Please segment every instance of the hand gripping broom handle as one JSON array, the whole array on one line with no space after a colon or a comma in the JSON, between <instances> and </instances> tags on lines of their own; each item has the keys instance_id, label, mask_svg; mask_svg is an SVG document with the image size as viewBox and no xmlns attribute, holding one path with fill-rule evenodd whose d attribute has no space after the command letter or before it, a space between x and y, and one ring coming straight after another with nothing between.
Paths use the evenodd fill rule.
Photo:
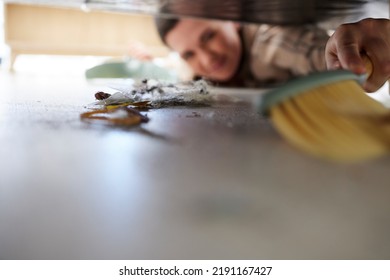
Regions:
<instances>
[{"instance_id":1,"label":"hand gripping broom handle","mask_svg":"<svg viewBox=\"0 0 390 280\"><path fill-rule=\"evenodd\" d=\"M373 65L371 61L368 57L369 56L363 55L362 58L366 68L366 79L368 79L371 75L373 71Z\"/></svg>"},{"instance_id":2,"label":"hand gripping broom handle","mask_svg":"<svg viewBox=\"0 0 390 280\"><path fill-rule=\"evenodd\" d=\"M366 73L365 80L366 80L370 77L373 72L373 65L370 59L365 55L363 55L363 58L362 56L366 69ZM389 95L390 93L390 78L388 81L389 91Z\"/></svg>"}]
</instances>

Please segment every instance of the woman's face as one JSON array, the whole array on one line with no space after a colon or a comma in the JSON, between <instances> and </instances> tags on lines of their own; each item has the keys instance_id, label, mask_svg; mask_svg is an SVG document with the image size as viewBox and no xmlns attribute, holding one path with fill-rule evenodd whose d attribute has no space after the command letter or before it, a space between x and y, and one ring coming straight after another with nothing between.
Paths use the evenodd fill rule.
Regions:
<instances>
[{"instance_id":1,"label":"woman's face","mask_svg":"<svg viewBox=\"0 0 390 280\"><path fill-rule=\"evenodd\" d=\"M239 67L242 51L242 45L239 33L239 25L233 22L229 22L205 20L183 19L170 31L166 35L165 39L169 47L178 52L181 56L189 65L196 74L215 81L227 81L233 77Z\"/></svg>"}]
</instances>

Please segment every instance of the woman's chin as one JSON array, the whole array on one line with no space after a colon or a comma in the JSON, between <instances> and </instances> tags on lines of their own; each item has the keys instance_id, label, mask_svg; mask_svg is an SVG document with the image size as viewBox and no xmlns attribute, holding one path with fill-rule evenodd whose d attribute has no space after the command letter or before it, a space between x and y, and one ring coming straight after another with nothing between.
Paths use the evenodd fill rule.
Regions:
<instances>
[{"instance_id":1,"label":"woman's chin","mask_svg":"<svg viewBox=\"0 0 390 280\"><path fill-rule=\"evenodd\" d=\"M213 75L209 77L212 80L218 82L227 82L231 80L234 76L234 73L220 73L217 75Z\"/></svg>"}]
</instances>

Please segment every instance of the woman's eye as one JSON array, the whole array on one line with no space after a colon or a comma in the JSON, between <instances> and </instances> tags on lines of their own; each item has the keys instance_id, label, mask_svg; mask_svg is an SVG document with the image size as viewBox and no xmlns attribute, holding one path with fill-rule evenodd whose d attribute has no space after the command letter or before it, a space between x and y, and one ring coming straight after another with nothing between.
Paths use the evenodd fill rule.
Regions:
<instances>
[{"instance_id":1,"label":"woman's eye","mask_svg":"<svg viewBox=\"0 0 390 280\"><path fill-rule=\"evenodd\" d=\"M192 52L186 52L181 55L181 57L185 60L187 60L185 61L192 59L190 58L194 57L194 53Z\"/></svg>"},{"instance_id":2,"label":"woman's eye","mask_svg":"<svg viewBox=\"0 0 390 280\"><path fill-rule=\"evenodd\" d=\"M214 32L216 31L210 30L207 31L203 34L201 39L202 43L208 42L210 40L214 37L216 33Z\"/></svg>"}]
</instances>

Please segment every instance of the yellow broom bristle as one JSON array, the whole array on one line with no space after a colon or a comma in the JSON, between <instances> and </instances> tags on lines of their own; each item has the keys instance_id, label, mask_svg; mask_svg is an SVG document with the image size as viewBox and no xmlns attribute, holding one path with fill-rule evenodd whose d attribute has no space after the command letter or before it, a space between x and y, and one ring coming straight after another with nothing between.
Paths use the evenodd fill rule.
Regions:
<instances>
[{"instance_id":1,"label":"yellow broom bristle","mask_svg":"<svg viewBox=\"0 0 390 280\"><path fill-rule=\"evenodd\" d=\"M270 109L270 115L274 124L281 134L289 140L292 144L309 153L324 158L342 162L353 162L365 160L380 156L390 152L390 111L385 106L369 97L355 81L343 81L312 89L280 103Z\"/></svg>"}]
</instances>

